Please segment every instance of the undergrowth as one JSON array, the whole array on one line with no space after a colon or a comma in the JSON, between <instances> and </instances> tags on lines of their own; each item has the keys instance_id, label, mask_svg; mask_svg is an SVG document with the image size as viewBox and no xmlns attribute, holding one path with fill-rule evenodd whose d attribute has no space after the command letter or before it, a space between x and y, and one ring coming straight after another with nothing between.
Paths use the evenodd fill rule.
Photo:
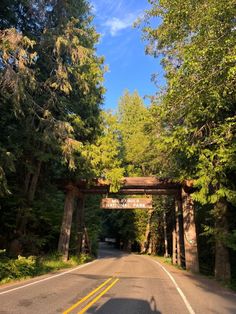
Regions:
<instances>
[{"instance_id":1,"label":"undergrowth","mask_svg":"<svg viewBox=\"0 0 236 314\"><path fill-rule=\"evenodd\" d=\"M63 261L62 257L57 253L55 253L45 256L38 257L34 256L25 257L19 255L17 259L12 259L6 256L5 250L0 250L0 284L8 283L15 280L19 280L33 277L62 269L71 267L85 263L91 260L91 256L85 254L81 254L79 258L75 256L71 256L68 261Z\"/></svg>"}]
</instances>

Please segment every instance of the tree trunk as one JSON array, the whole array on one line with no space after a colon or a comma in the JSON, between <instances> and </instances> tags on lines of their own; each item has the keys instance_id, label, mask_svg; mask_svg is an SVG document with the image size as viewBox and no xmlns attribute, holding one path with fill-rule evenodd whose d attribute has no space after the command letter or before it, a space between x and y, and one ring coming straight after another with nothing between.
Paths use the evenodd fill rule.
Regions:
<instances>
[{"instance_id":1,"label":"tree trunk","mask_svg":"<svg viewBox=\"0 0 236 314\"><path fill-rule=\"evenodd\" d=\"M176 230L174 226L174 230L172 232L172 263L175 265L177 265L177 242L176 244L177 240L176 242L177 237L176 234Z\"/></svg>"},{"instance_id":2,"label":"tree trunk","mask_svg":"<svg viewBox=\"0 0 236 314\"><path fill-rule=\"evenodd\" d=\"M149 210L148 213L148 221L146 226L145 239L142 245L142 249L141 253L147 253L148 250L150 245L150 237L151 221L154 211L153 210Z\"/></svg>"},{"instance_id":3,"label":"tree trunk","mask_svg":"<svg viewBox=\"0 0 236 314\"><path fill-rule=\"evenodd\" d=\"M88 232L86 226L84 229L85 236L85 240L87 248L88 254L91 254L91 244L89 238Z\"/></svg>"},{"instance_id":4,"label":"tree trunk","mask_svg":"<svg viewBox=\"0 0 236 314\"><path fill-rule=\"evenodd\" d=\"M196 227L195 222L195 216L194 203L190 194L183 189L182 190L182 201L183 219L184 241L185 255L185 259L186 269L195 272L199 272L198 250L197 241Z\"/></svg>"},{"instance_id":5,"label":"tree trunk","mask_svg":"<svg viewBox=\"0 0 236 314\"><path fill-rule=\"evenodd\" d=\"M166 216L166 212L164 208L163 215L163 219L164 235L164 249L165 251L164 256L167 257L169 256L168 249L168 245L167 230L167 225Z\"/></svg>"},{"instance_id":6,"label":"tree trunk","mask_svg":"<svg viewBox=\"0 0 236 314\"><path fill-rule=\"evenodd\" d=\"M36 169L31 180L30 187L29 185L28 198L29 202L32 202L34 199L35 194L36 190L39 177L42 163L42 161L38 161L36 168Z\"/></svg>"},{"instance_id":7,"label":"tree trunk","mask_svg":"<svg viewBox=\"0 0 236 314\"><path fill-rule=\"evenodd\" d=\"M228 228L227 215L226 217L227 211L227 204L225 200L220 200L215 206L214 210L215 214L215 227L216 231L215 248L215 278L219 280L228 281L231 279L231 272L229 252L228 248L224 245L222 238L228 233Z\"/></svg>"},{"instance_id":8,"label":"tree trunk","mask_svg":"<svg viewBox=\"0 0 236 314\"><path fill-rule=\"evenodd\" d=\"M181 265L181 259L180 242L180 236L179 219L179 210L177 202L176 203L175 211L176 223L176 243L177 263L180 267Z\"/></svg>"},{"instance_id":9,"label":"tree trunk","mask_svg":"<svg viewBox=\"0 0 236 314\"><path fill-rule=\"evenodd\" d=\"M25 177L24 186L24 194L27 195L29 187L30 179L31 177L31 173L28 171Z\"/></svg>"},{"instance_id":10,"label":"tree trunk","mask_svg":"<svg viewBox=\"0 0 236 314\"><path fill-rule=\"evenodd\" d=\"M84 229L84 199L78 199L77 205L76 216L76 223L77 229L76 227L77 237L77 247L76 252L77 250L77 255L78 257L81 253L82 249L82 244Z\"/></svg>"},{"instance_id":11,"label":"tree trunk","mask_svg":"<svg viewBox=\"0 0 236 314\"><path fill-rule=\"evenodd\" d=\"M37 161L36 167L34 173L30 173L30 172L26 174L24 185L24 191L26 196L29 203L32 203L34 199L36 190L39 177L41 169L42 161Z\"/></svg>"},{"instance_id":12,"label":"tree trunk","mask_svg":"<svg viewBox=\"0 0 236 314\"><path fill-rule=\"evenodd\" d=\"M150 254L155 255L157 255L157 246L158 244L157 235L156 233L152 233L151 236L150 243L151 241L151 250Z\"/></svg>"},{"instance_id":13,"label":"tree trunk","mask_svg":"<svg viewBox=\"0 0 236 314\"><path fill-rule=\"evenodd\" d=\"M70 240L71 228L73 214L75 198L76 193L75 188L71 187L71 188L67 190L67 191L64 208L64 214L61 229L58 247L58 252L62 254L64 260L68 260L69 252L69 244Z\"/></svg>"}]
</instances>

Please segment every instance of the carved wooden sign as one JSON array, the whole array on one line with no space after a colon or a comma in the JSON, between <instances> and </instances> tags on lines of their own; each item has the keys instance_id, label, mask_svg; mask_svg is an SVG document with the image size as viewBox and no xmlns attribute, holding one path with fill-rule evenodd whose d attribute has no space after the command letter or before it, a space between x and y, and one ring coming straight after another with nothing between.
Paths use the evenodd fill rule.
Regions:
<instances>
[{"instance_id":1,"label":"carved wooden sign","mask_svg":"<svg viewBox=\"0 0 236 314\"><path fill-rule=\"evenodd\" d=\"M125 198L121 199L111 198L103 198L101 201L100 207L104 209L152 209L152 199L150 198Z\"/></svg>"}]
</instances>

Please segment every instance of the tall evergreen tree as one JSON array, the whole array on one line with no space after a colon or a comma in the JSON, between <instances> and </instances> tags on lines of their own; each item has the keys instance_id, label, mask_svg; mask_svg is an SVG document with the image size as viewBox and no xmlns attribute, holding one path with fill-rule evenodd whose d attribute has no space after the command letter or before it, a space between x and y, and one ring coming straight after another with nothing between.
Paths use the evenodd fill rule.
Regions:
<instances>
[{"instance_id":1,"label":"tall evergreen tree","mask_svg":"<svg viewBox=\"0 0 236 314\"><path fill-rule=\"evenodd\" d=\"M149 148L150 148L149 143L150 139L145 129L145 126L149 120L149 112L142 99L136 90L132 95L129 91L125 91L122 97L120 98L118 108L118 117L119 127L121 138L121 142L123 145L123 161L126 168L127 175L132 176L144 176L150 174L149 163L149 157L150 153Z\"/></svg>"},{"instance_id":2,"label":"tall evergreen tree","mask_svg":"<svg viewBox=\"0 0 236 314\"><path fill-rule=\"evenodd\" d=\"M230 279L229 253L224 240L229 234L229 228L236 228L227 221L230 204L235 204L236 196L236 187L233 179L236 169L235 122L235 67L234 63L235 41L235 4L233 0L214 1L168 1L150 1L151 9L147 12L144 21L145 25L143 29L144 36L148 41L147 52L155 56L161 55L166 74L167 85L166 90L159 98L158 105L154 106L153 110L159 136L157 143L157 149L168 155L173 163L171 168L176 169L175 174L177 178L194 178L199 191L195 193L195 198L203 204L212 204L212 214L215 220L215 274L218 279ZM152 27L151 20L157 16L161 18L161 24L157 27Z\"/></svg>"},{"instance_id":3,"label":"tall evergreen tree","mask_svg":"<svg viewBox=\"0 0 236 314\"><path fill-rule=\"evenodd\" d=\"M97 56L95 46L99 37L92 24L92 18L88 2L83 0L77 1L53 0L49 2L43 1L4 1L4 7L0 19L0 104L1 108L0 171L0 190L2 195L13 193L4 199L4 205L5 211L9 207L17 212L16 226L23 225L17 220L24 221L23 226L27 223L27 214L32 208L39 182L45 182L49 185L53 177L65 174L71 176L70 172L80 168L83 163L81 156L84 144L94 140L98 132L100 120L100 105L103 99L103 59ZM15 205L11 204L13 198ZM18 230L18 234L23 232Z\"/></svg>"}]
</instances>

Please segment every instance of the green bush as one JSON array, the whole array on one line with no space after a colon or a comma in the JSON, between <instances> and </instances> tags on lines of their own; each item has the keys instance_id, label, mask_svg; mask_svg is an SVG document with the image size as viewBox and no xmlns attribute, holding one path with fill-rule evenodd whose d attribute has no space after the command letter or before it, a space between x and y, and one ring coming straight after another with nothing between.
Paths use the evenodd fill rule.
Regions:
<instances>
[{"instance_id":1,"label":"green bush","mask_svg":"<svg viewBox=\"0 0 236 314\"><path fill-rule=\"evenodd\" d=\"M23 278L34 275L36 270L36 259L33 255L27 258L19 255L17 259L10 259L6 257L2 258L0 261L0 280L3 281L1 280L7 281L11 279L16 279Z\"/></svg>"},{"instance_id":2,"label":"green bush","mask_svg":"<svg viewBox=\"0 0 236 314\"><path fill-rule=\"evenodd\" d=\"M76 262L77 260L77 264L83 264L88 262L92 260L92 257L90 255L83 253L81 253L79 257L79 259L77 256L71 257L71 259L73 258Z\"/></svg>"},{"instance_id":3,"label":"green bush","mask_svg":"<svg viewBox=\"0 0 236 314\"><path fill-rule=\"evenodd\" d=\"M60 269L72 267L81 264L83 264L91 260L90 256L86 254L81 254L79 258L76 256L71 256L70 260L65 262L62 258L57 252L47 256L37 258L34 256L24 257L19 255L17 259L11 259L7 257L4 250L0 250L0 283L5 283L13 280L36 276L37 275L41 275L47 273L51 271L55 271Z\"/></svg>"}]
</instances>

